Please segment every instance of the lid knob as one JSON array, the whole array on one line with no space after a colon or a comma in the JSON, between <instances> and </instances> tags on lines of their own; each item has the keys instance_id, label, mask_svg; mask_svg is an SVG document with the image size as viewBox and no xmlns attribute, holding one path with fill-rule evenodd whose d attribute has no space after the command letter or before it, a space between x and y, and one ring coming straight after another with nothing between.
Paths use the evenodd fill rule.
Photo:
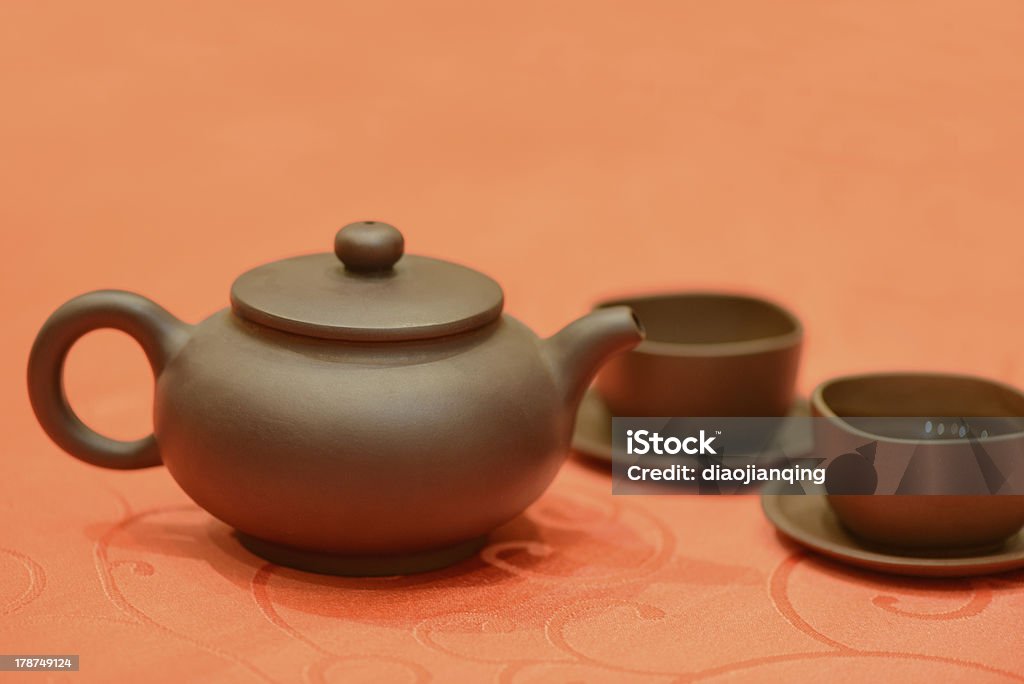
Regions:
<instances>
[{"instance_id":1,"label":"lid knob","mask_svg":"<svg viewBox=\"0 0 1024 684\"><path fill-rule=\"evenodd\" d=\"M389 271L402 256L404 249L404 239L400 231L390 224L374 221L363 221L349 224L338 231L335 240L335 253L349 271L367 273Z\"/></svg>"}]
</instances>

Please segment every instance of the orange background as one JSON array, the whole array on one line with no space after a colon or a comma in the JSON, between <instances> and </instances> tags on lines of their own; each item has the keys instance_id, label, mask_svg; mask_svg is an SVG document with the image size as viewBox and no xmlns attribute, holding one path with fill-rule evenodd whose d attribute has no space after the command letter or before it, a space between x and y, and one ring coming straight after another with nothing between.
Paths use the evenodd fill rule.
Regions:
<instances>
[{"instance_id":1,"label":"orange background","mask_svg":"<svg viewBox=\"0 0 1024 684\"><path fill-rule=\"evenodd\" d=\"M246 267L292 254L328 250L338 225L362 217L389 220L405 231L408 249L471 264L504 284L508 311L548 335L604 295L669 288L722 287L766 294L793 307L809 328L801 388L848 371L912 368L974 372L1023 386L1024 6L1017 2L588 2L139 3L0 3L0 225L5 326L0 349L5 445L0 460L0 652L82 653L81 681L213 679L219 681L487 680L530 681L780 677L1009 679L1024 671L1018 633L1024 602L1024 575L946 582L897 581L808 558L778 542L754 499L612 498L605 473L570 461L545 499L505 530L479 559L442 573L392 581L323 579L273 568L242 552L162 471L110 473L75 462L47 441L28 410L23 370L34 333L56 305L83 291L111 286L139 291L191 322L226 304L229 284ZM94 333L75 348L68 365L67 390L82 418L115 437L136 437L148 431L152 384L142 353L118 333Z\"/></svg>"}]
</instances>

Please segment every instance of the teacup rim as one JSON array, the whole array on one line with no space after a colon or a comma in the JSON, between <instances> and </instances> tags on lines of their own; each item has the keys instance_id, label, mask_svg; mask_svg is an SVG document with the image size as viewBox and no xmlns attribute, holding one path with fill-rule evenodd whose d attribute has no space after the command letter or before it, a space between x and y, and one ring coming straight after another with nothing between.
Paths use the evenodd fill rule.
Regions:
<instances>
[{"instance_id":1,"label":"teacup rim","mask_svg":"<svg viewBox=\"0 0 1024 684\"><path fill-rule=\"evenodd\" d=\"M748 293L724 290L685 290L681 291L667 291L610 297L600 300L594 305L595 309L621 305L630 306L631 302L700 297L715 299L742 300L756 303L773 309L784 316L792 327L791 331L782 334L730 342L710 343L688 343L653 340L648 337L628 353L670 357L736 357L763 353L795 347L801 344L804 336L803 322L790 310L776 301L762 296Z\"/></svg>"},{"instance_id":2,"label":"teacup rim","mask_svg":"<svg viewBox=\"0 0 1024 684\"><path fill-rule=\"evenodd\" d=\"M962 379L977 381L1005 390L1024 398L1024 392L1007 383L985 377L970 374L936 371L885 371L879 372L855 373L833 377L820 382L811 393L809 400L812 410L812 416L816 412L848 432L876 442L917 445L926 444L936 447L959 446L970 444L972 440L968 437L952 439L944 439L940 442L929 440L892 437L878 434L856 427L847 421L845 417L835 413L824 399L823 395L825 390L835 383L854 380L915 377ZM984 441L991 442L1024 439L1024 430L1004 434L985 437Z\"/></svg>"}]
</instances>

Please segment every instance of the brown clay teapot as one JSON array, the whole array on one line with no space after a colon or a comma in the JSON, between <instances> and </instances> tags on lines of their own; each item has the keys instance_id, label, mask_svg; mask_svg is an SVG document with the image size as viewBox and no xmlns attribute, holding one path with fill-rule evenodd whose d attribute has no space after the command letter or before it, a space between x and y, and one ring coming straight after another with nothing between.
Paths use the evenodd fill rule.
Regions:
<instances>
[{"instance_id":1,"label":"brown clay teapot","mask_svg":"<svg viewBox=\"0 0 1024 684\"><path fill-rule=\"evenodd\" d=\"M68 301L47 320L33 345L28 368L29 397L39 422L55 443L76 458L101 467L128 469L164 464L187 494L210 513L235 528L247 548L277 563L314 571L350 575L400 574L438 568L473 554L488 532L520 513L547 488L567 453L578 403L596 370L608 356L635 346L643 336L628 307L602 309L581 318L548 339L541 339L516 319L502 314L503 294L497 283L483 274L446 261L404 254L403 235L390 225L370 221L348 225L336 234L335 251L272 262L244 273L232 284L231 305L194 326L180 321L149 299L123 291L96 291ZM97 328L118 328L135 338L143 348L156 376L153 435L134 442L115 441L90 430L73 413L62 390L63 364L70 346L82 335Z\"/></svg>"}]
</instances>

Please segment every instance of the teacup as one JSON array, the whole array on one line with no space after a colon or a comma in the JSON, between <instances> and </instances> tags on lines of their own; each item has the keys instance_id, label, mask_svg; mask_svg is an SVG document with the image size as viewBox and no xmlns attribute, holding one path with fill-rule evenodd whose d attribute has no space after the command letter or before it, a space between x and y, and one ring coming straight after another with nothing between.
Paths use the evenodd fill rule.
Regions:
<instances>
[{"instance_id":1,"label":"teacup","mask_svg":"<svg viewBox=\"0 0 1024 684\"><path fill-rule=\"evenodd\" d=\"M852 494L835 494L848 489L829 487L829 502L839 521L854 535L867 542L905 554L964 554L995 549L1024 526L1024 496L996 495L991 484L987 490L979 464L993 467L992 456L1016 458L1024 444L1024 398L1020 391L995 381L963 375L916 373L891 373L840 377L820 384L810 397L813 416L831 419L815 421L815 452L825 457L846 452L844 457L856 462L859 451L869 472L885 472L900 461L901 478L894 494ZM931 493L929 487L944 491L975 491L984 493L966 495ZM981 425L999 425L998 434L979 429ZM966 481L973 466L975 482Z\"/></svg>"},{"instance_id":2,"label":"teacup","mask_svg":"<svg viewBox=\"0 0 1024 684\"><path fill-rule=\"evenodd\" d=\"M609 359L598 375L595 386L612 415L622 417L655 416L704 417L782 417L792 409L803 336L802 324L793 314L771 302L754 297L719 293L694 292L645 296L602 302L598 307L630 306L646 332L646 338L637 348Z\"/></svg>"}]
</instances>

